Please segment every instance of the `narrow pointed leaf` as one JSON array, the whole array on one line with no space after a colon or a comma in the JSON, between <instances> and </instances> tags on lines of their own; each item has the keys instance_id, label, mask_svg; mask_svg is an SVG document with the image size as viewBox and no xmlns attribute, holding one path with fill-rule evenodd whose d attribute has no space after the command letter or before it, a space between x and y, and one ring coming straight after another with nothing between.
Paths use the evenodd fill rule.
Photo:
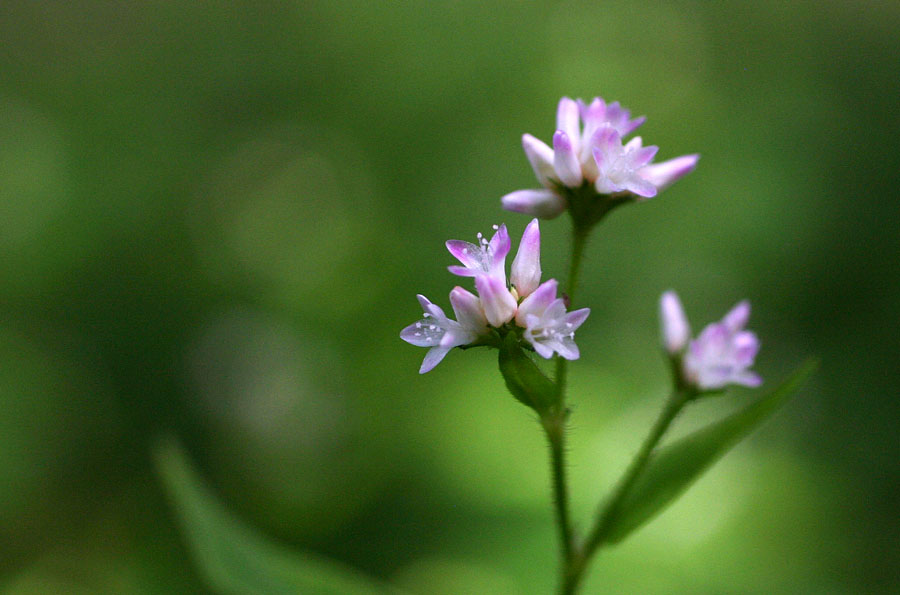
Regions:
<instances>
[{"instance_id":1,"label":"narrow pointed leaf","mask_svg":"<svg viewBox=\"0 0 900 595\"><path fill-rule=\"evenodd\" d=\"M230 595L284 595L300 593L318 595L381 595L396 592L337 562L311 554L295 551L268 539L264 535L235 516L219 502L198 475L181 447L173 440L163 440L153 451L158 472L169 496L191 553L201 575L212 592Z\"/></svg>"},{"instance_id":2,"label":"narrow pointed leaf","mask_svg":"<svg viewBox=\"0 0 900 595\"><path fill-rule=\"evenodd\" d=\"M547 377L521 347L516 336L510 332L504 340L499 353L499 367L508 388L516 399L540 413L546 412L556 401L558 397L558 390L556 384Z\"/></svg>"},{"instance_id":3,"label":"narrow pointed leaf","mask_svg":"<svg viewBox=\"0 0 900 595\"><path fill-rule=\"evenodd\" d=\"M729 416L668 445L654 451L644 471L624 500L603 538L605 542L618 543L673 502L698 478L734 445L773 413L795 393L819 365L815 359L809 359L778 387L764 397Z\"/></svg>"}]
</instances>

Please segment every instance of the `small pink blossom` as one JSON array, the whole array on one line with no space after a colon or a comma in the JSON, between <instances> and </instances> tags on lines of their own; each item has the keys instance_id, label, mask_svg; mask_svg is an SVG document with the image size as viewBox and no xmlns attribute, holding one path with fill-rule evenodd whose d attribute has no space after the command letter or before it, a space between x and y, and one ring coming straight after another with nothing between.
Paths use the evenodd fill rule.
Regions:
<instances>
[{"instance_id":1,"label":"small pink blossom","mask_svg":"<svg viewBox=\"0 0 900 595\"><path fill-rule=\"evenodd\" d=\"M658 150L656 146L643 147L641 137L635 137L623 146L621 135L609 124L597 130L592 140L592 149L598 172L594 185L599 194L612 194L620 192L628 192L646 199L656 195L658 189L641 175L642 168L650 163Z\"/></svg>"},{"instance_id":2,"label":"small pink blossom","mask_svg":"<svg viewBox=\"0 0 900 595\"><path fill-rule=\"evenodd\" d=\"M473 277L484 274L494 276L505 282L505 259L511 247L510 239L505 225L494 226L495 232L490 241L486 240L481 233L477 233L478 245L460 240L447 240L446 245L449 252L461 262L463 266L453 265L447 268L455 275L467 277Z\"/></svg>"},{"instance_id":3,"label":"small pink blossom","mask_svg":"<svg viewBox=\"0 0 900 595\"><path fill-rule=\"evenodd\" d=\"M526 329L522 336L534 347L536 354L549 359L555 352L566 359L573 360L579 357L579 350L574 341L574 333L588 317L590 309L584 308L567 313L563 298L557 298L557 281L551 279L544 283L520 304L516 317L516 323Z\"/></svg>"},{"instance_id":4,"label":"small pink blossom","mask_svg":"<svg viewBox=\"0 0 900 595\"><path fill-rule=\"evenodd\" d=\"M744 330L750 315L750 304L746 300L739 303L719 322L707 325L697 338L687 343L690 333L687 321L676 294L672 291L664 293L661 302L661 321L665 346L671 355L682 357L682 373L685 381L703 391L718 390L732 383L752 387L759 386L762 382L761 377L747 368L752 366L760 346L759 340L753 332Z\"/></svg>"},{"instance_id":5,"label":"small pink blossom","mask_svg":"<svg viewBox=\"0 0 900 595\"><path fill-rule=\"evenodd\" d=\"M563 299L557 298L557 282L553 279L541 284L539 220L533 219L525 229L512 266L508 284L506 279L505 260L511 246L505 225L495 226L494 236L489 241L478 233L478 245L454 239L445 243L448 249L462 264L450 266L449 270L458 276L473 277L478 297L458 286L450 293L450 300L457 320L449 319L439 307L420 295L419 300L425 313L423 319L403 329L400 338L414 345L430 348L420 369L421 374L434 368L452 348L472 344L491 344L490 334L501 337L509 333L518 333L541 357L550 358L555 352L567 359L577 359L580 353L574 342L574 332L590 314L587 308L567 313Z\"/></svg>"},{"instance_id":6,"label":"small pink blossom","mask_svg":"<svg viewBox=\"0 0 900 595\"><path fill-rule=\"evenodd\" d=\"M450 300L458 321L450 320L440 307L432 303L422 295L416 296L424 311L423 318L402 330L400 334L402 339L413 345L430 348L419 370L421 375L434 368L452 348L472 343L481 335L487 332L487 322L477 297L459 286L450 293Z\"/></svg>"},{"instance_id":7,"label":"small pink blossom","mask_svg":"<svg viewBox=\"0 0 900 595\"><path fill-rule=\"evenodd\" d=\"M687 155L657 164L650 163L658 148L643 146L639 137L623 145L622 138L630 134L645 121L644 117L632 119L629 111L616 102L608 104L601 98L595 98L588 104L565 97L560 100L557 111L557 128L552 139L552 148L530 134L523 135L522 142L524 151L543 189L521 190L506 194L501 200L504 209L545 218L554 218L567 209L566 188L575 189L586 183L593 184L598 194L628 193L636 197L649 198L695 168L699 155Z\"/></svg>"}]
</instances>

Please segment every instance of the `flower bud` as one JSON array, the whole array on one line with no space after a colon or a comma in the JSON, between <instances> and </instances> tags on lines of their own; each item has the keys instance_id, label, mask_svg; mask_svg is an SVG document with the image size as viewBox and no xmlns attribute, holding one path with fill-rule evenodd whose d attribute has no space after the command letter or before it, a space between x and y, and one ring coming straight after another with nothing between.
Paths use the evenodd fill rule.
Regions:
<instances>
[{"instance_id":1,"label":"flower bud","mask_svg":"<svg viewBox=\"0 0 900 595\"><path fill-rule=\"evenodd\" d=\"M666 291L660 299L660 318L663 344L667 352L674 356L684 351L690 339L690 327L677 294L673 291Z\"/></svg>"},{"instance_id":2,"label":"flower bud","mask_svg":"<svg viewBox=\"0 0 900 595\"><path fill-rule=\"evenodd\" d=\"M507 288L503 280L497 277L488 275L480 275L475 278L475 284L481 300L485 315L490 325L494 327L500 327L515 316L517 309L517 303L515 299Z\"/></svg>"},{"instance_id":3,"label":"flower bud","mask_svg":"<svg viewBox=\"0 0 900 595\"><path fill-rule=\"evenodd\" d=\"M525 298L535 290L540 283L541 274L540 259L540 235L538 219L533 219L525 229L515 258L511 267L510 281L514 286L520 298Z\"/></svg>"}]
</instances>

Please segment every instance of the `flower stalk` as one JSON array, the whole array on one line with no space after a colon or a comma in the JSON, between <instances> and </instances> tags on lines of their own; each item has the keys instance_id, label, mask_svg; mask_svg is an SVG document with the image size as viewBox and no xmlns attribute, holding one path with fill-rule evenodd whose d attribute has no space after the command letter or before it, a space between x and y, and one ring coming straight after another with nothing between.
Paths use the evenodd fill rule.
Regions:
<instances>
[{"instance_id":1,"label":"flower stalk","mask_svg":"<svg viewBox=\"0 0 900 595\"><path fill-rule=\"evenodd\" d=\"M565 407L561 403L541 418L541 423L547 437L551 456L551 474L553 479L554 505L555 514L560 540L562 556L562 568L567 568L574 549L576 546L569 509L565 461L565 426L568 415Z\"/></svg>"}]
</instances>

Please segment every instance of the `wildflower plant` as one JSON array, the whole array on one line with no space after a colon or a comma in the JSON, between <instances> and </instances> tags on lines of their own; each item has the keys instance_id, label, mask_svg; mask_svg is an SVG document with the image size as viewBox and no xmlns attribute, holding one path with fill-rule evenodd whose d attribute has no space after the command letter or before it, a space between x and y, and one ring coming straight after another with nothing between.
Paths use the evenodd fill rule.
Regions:
<instances>
[{"instance_id":1,"label":"wildflower plant","mask_svg":"<svg viewBox=\"0 0 900 595\"><path fill-rule=\"evenodd\" d=\"M762 378L751 370L760 345L757 335L745 329L750 315L750 303L742 300L718 322L708 325L692 340L690 327L676 292L663 292L659 304L662 350L672 369L672 392L633 460L599 507L591 527L580 535L570 517L565 454L566 431L570 412L566 404L566 382L569 362L582 357L575 338L590 315L589 307L573 308L586 240L600 221L616 207L649 199L695 169L699 156L693 153L654 163L658 148L644 145L640 136L624 140L643 124L645 117L635 118L617 102L609 103L598 97L587 103L565 97L559 101L551 146L526 133L522 139L524 152L542 188L513 191L501 198L503 208L535 217L525 229L507 278L506 259L512 247L506 225L496 225L490 240L478 233L476 243L450 239L445 246L458 263L447 267L453 275L471 280L470 290L458 285L450 291L449 302L456 320L447 316L441 307L419 294L422 318L400 331L403 341L428 349L418 372L431 372L453 348L485 347L498 350L499 370L511 395L536 412L550 448L554 508L560 546L559 593L574 593L580 586L592 556L601 548L618 543L673 501L723 453L769 415L797 389L816 366L811 360L773 391L723 419L671 444L660 445L675 418L693 401L724 392L731 384L754 388L763 384ZM572 225L571 255L564 294L555 277L542 282L540 218L549 219L568 211ZM541 360L551 360L556 373L546 373Z\"/></svg>"},{"instance_id":2,"label":"wildflower plant","mask_svg":"<svg viewBox=\"0 0 900 595\"><path fill-rule=\"evenodd\" d=\"M659 301L661 352L671 367L671 391L636 454L615 485L601 499L590 526L578 531L570 517L565 444L570 413L567 403L567 375L570 362L597 355L581 353L576 341L584 332L591 332L590 309L576 302L577 283L587 239L600 221L616 207L648 199L696 168L698 155L685 155L654 164L657 149L630 135L644 122L619 105L597 98L588 103L562 98L557 111L557 127L550 146L527 134L522 145L542 188L512 192L500 200L506 209L531 215L508 271L506 261L513 246L506 225L495 225L490 240L478 233L475 243L452 239L445 244L455 262L447 267L460 283L448 293L452 315L423 295L417 296L422 316L399 333L403 341L426 349L419 373L430 373L451 351L478 347L476 351L497 350L499 371L511 395L535 412L549 445L555 519L559 537L559 593L574 594L582 584L591 558L601 550L619 543L681 495L717 459L786 401L816 368L810 359L776 388L725 417L677 441L662 442L674 420L694 401L725 393L731 385L758 388L764 381L752 368L761 342L748 328L750 303L742 300L719 320L708 325L694 337L677 293L665 291ZM299 552L271 540L218 502L176 439L164 437L154 448L154 459L186 539L209 589L219 593L395 593L393 586L310 552ZM567 211L572 224L571 252L564 286L546 271L540 255L542 237L539 219L556 217Z\"/></svg>"}]
</instances>

